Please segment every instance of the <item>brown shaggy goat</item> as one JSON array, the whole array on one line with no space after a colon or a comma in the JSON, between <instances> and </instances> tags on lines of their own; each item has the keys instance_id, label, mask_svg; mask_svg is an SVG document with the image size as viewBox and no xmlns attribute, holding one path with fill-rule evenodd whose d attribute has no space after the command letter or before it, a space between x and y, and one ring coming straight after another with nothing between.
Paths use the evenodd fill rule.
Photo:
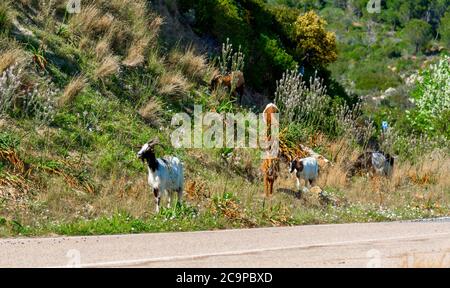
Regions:
<instances>
[{"instance_id":1,"label":"brown shaggy goat","mask_svg":"<svg viewBox=\"0 0 450 288\"><path fill-rule=\"evenodd\" d=\"M273 193L273 186L275 181L278 177L279 172L280 170L279 163L279 159L277 158L270 158L268 159L264 159L261 169L262 169L264 176L264 190L266 197L270 197Z\"/></svg>"},{"instance_id":2,"label":"brown shaggy goat","mask_svg":"<svg viewBox=\"0 0 450 288\"><path fill-rule=\"evenodd\" d=\"M235 71L231 73L226 75L221 75L221 74L214 76L212 80L210 85L212 90L216 89L220 86L227 87L231 93L235 96L238 95L240 98L239 102L240 102L244 93L244 89L245 83L244 74L240 71Z\"/></svg>"},{"instance_id":3,"label":"brown shaggy goat","mask_svg":"<svg viewBox=\"0 0 450 288\"><path fill-rule=\"evenodd\" d=\"M278 155L274 156L272 150L273 148L271 143L265 151L267 157L263 160L261 168L264 176L264 190L266 197L270 197L273 193L273 187L274 183L278 177L280 169L279 164L279 160ZM263 112L263 116L266 127L266 132L265 136L267 143L276 140L271 137L276 135L271 135L271 125L279 125L279 123L272 123L272 120L276 121L276 118L272 119L272 114L279 113L278 107L275 104L271 103L266 106Z\"/></svg>"}]
</instances>

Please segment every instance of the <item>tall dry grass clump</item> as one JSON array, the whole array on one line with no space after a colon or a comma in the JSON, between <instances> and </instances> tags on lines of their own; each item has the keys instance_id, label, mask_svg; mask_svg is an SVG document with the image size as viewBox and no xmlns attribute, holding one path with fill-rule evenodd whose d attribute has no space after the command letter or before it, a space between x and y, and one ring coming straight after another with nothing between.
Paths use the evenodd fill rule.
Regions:
<instances>
[{"instance_id":1,"label":"tall dry grass clump","mask_svg":"<svg viewBox=\"0 0 450 288\"><path fill-rule=\"evenodd\" d=\"M188 81L181 73L177 72L168 72L161 76L159 83L159 92L161 95L169 97L174 99L178 99L183 97L187 95L190 87L190 85Z\"/></svg>"},{"instance_id":2,"label":"tall dry grass clump","mask_svg":"<svg viewBox=\"0 0 450 288\"><path fill-rule=\"evenodd\" d=\"M158 126L161 122L161 116L162 106L160 102L156 98L152 97L144 106L140 108L138 112L144 120L148 123L153 126Z\"/></svg>"},{"instance_id":3,"label":"tall dry grass clump","mask_svg":"<svg viewBox=\"0 0 450 288\"><path fill-rule=\"evenodd\" d=\"M87 81L86 77L83 75L79 75L71 80L69 84L66 87L64 91L62 96L60 97L58 101L58 105L61 107L66 105L72 103L73 101L80 92L86 87Z\"/></svg>"},{"instance_id":4,"label":"tall dry grass clump","mask_svg":"<svg viewBox=\"0 0 450 288\"><path fill-rule=\"evenodd\" d=\"M69 21L69 27L79 39L79 49L90 49L98 62L97 69L94 73L96 78L102 78L106 77L114 72L119 64L129 67L136 67L144 64L150 47L154 45L158 36L160 27L163 21L162 18L150 11L147 6L147 1L141 0L108 0L90 0L83 4L81 13L72 15Z\"/></svg>"},{"instance_id":5,"label":"tall dry grass clump","mask_svg":"<svg viewBox=\"0 0 450 288\"><path fill-rule=\"evenodd\" d=\"M69 23L69 27L77 34L81 36L84 35L91 35L89 36L97 35L105 32L112 27L114 19L112 15L106 15L94 4L89 5L83 6L82 5L81 12L76 14L70 19Z\"/></svg>"},{"instance_id":6,"label":"tall dry grass clump","mask_svg":"<svg viewBox=\"0 0 450 288\"><path fill-rule=\"evenodd\" d=\"M143 37L145 38L135 40L131 45L129 49L128 50L126 58L123 60L122 64L129 67L135 67L140 65L144 63L145 57L145 51L149 42L148 37Z\"/></svg>"},{"instance_id":7,"label":"tall dry grass clump","mask_svg":"<svg viewBox=\"0 0 450 288\"><path fill-rule=\"evenodd\" d=\"M159 33L160 28L163 22L162 18L156 15L152 15L152 21L147 25L140 23L137 28L133 30L136 34L127 52L126 57L123 62L124 65L134 67L143 64L145 59L146 54L146 50L150 47L152 47L156 44L156 40Z\"/></svg>"},{"instance_id":8,"label":"tall dry grass clump","mask_svg":"<svg viewBox=\"0 0 450 288\"><path fill-rule=\"evenodd\" d=\"M185 53L174 50L169 56L169 60L172 65L175 65L180 68L184 75L191 78L195 80L199 80L203 79L208 68L206 56L204 55L198 55L195 50L193 46L189 46L184 52Z\"/></svg>"},{"instance_id":9,"label":"tall dry grass clump","mask_svg":"<svg viewBox=\"0 0 450 288\"><path fill-rule=\"evenodd\" d=\"M0 53L0 73L4 72L8 68L24 59L24 55L22 51L18 48L12 48Z\"/></svg>"},{"instance_id":10,"label":"tall dry grass clump","mask_svg":"<svg viewBox=\"0 0 450 288\"><path fill-rule=\"evenodd\" d=\"M106 56L111 54L110 47L110 38L108 37L104 37L106 38L101 39L96 45L94 50L95 56L97 60L101 60L105 58Z\"/></svg>"},{"instance_id":11,"label":"tall dry grass clump","mask_svg":"<svg viewBox=\"0 0 450 288\"><path fill-rule=\"evenodd\" d=\"M108 77L114 74L119 72L120 67L119 62L119 60L117 56L110 55L108 56L107 56L102 60L97 68L94 73L94 78L97 79L104 80Z\"/></svg>"}]
</instances>

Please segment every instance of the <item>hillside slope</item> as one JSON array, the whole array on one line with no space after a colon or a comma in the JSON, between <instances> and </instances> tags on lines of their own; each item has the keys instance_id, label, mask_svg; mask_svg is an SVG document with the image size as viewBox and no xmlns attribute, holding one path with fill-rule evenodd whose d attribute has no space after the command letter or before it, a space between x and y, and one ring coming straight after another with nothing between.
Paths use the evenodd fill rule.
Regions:
<instances>
[{"instance_id":1,"label":"hillside slope","mask_svg":"<svg viewBox=\"0 0 450 288\"><path fill-rule=\"evenodd\" d=\"M285 129L286 137L292 148L303 142L336 162L334 166L322 174L319 184L323 193L302 195L295 191L295 181L288 174L284 163L274 198L264 199L260 168L260 151L248 149L175 149L170 145L171 119L176 112L192 113L194 104L203 105L204 111L231 112L261 112L259 107L240 107L230 93L222 89L211 91L207 84L219 68L213 54L221 44L197 31L182 16L176 1L112 0L83 0L80 13L67 14L65 0L43 1L2 1L0 8L0 236L63 234L100 234L211 229L319 223L392 220L449 215L450 193L447 172L450 164L448 153L435 139L410 138L437 149L409 149L408 144L397 140L402 157L392 180L380 181L359 176L347 182L345 169L363 148L348 129L340 131L346 122L335 114L319 115L310 122L294 121ZM158 136L163 144L157 151L157 155L176 154L186 165L186 201L182 206L164 209L155 216L153 196L146 182L146 168L136 157L137 150L151 138ZM433 161L424 164L416 159L425 153L434 153ZM352 128L365 119L358 111L352 119ZM330 124L331 129L322 132L318 123ZM274 99L273 95L265 91L264 99ZM322 93L320 99L335 99ZM172 31L183 31L169 39ZM256 89L250 86L246 94ZM307 90L316 95L319 91ZM272 70L262 71L270 75ZM342 105L337 101L332 105Z\"/></svg>"}]
</instances>

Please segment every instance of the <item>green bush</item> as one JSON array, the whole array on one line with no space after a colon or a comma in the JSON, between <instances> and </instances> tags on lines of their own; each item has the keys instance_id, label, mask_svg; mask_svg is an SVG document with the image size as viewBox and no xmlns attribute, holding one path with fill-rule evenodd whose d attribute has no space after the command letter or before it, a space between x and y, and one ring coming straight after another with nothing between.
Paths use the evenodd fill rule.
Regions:
<instances>
[{"instance_id":1,"label":"green bush","mask_svg":"<svg viewBox=\"0 0 450 288\"><path fill-rule=\"evenodd\" d=\"M6 132L0 132L0 150L7 150L16 148L20 143L19 139L16 138L16 136L10 133Z\"/></svg>"},{"instance_id":2,"label":"green bush","mask_svg":"<svg viewBox=\"0 0 450 288\"><path fill-rule=\"evenodd\" d=\"M432 135L439 135L443 134L449 137L448 130L448 118L450 107L450 57L446 56L440 60L438 64L430 66L432 67L422 73L422 80L418 82L416 87L412 94L415 105L415 109L408 111L408 118L412 126L417 132Z\"/></svg>"},{"instance_id":3,"label":"green bush","mask_svg":"<svg viewBox=\"0 0 450 288\"><path fill-rule=\"evenodd\" d=\"M272 39L265 35L261 33L260 40L260 45L267 57L271 59L273 63L273 68L276 68L277 74L281 74L283 71L295 69L298 65L298 64L291 55L286 52L282 47L280 42L275 39Z\"/></svg>"},{"instance_id":4,"label":"green bush","mask_svg":"<svg viewBox=\"0 0 450 288\"><path fill-rule=\"evenodd\" d=\"M10 12L9 1L2 1L0 4L0 32L8 32L11 27L11 17Z\"/></svg>"}]
</instances>

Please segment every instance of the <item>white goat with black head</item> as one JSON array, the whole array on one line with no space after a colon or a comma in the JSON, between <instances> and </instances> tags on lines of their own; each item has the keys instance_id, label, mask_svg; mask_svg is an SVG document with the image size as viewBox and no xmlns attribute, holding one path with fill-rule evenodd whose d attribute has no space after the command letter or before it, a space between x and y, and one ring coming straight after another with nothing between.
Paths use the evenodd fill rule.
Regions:
<instances>
[{"instance_id":1,"label":"white goat with black head","mask_svg":"<svg viewBox=\"0 0 450 288\"><path fill-rule=\"evenodd\" d=\"M152 190L155 197L156 211L158 214L160 205L161 198L164 194L168 194L169 198L168 207L170 207L171 201L176 191L178 195L178 203L181 203L184 186L183 164L181 162L177 157L170 156L166 156L162 158L156 158L154 150L155 145L159 144L159 139L154 139L143 145L143 146L138 153L138 158L147 163L148 167L148 183Z\"/></svg>"}]
</instances>

